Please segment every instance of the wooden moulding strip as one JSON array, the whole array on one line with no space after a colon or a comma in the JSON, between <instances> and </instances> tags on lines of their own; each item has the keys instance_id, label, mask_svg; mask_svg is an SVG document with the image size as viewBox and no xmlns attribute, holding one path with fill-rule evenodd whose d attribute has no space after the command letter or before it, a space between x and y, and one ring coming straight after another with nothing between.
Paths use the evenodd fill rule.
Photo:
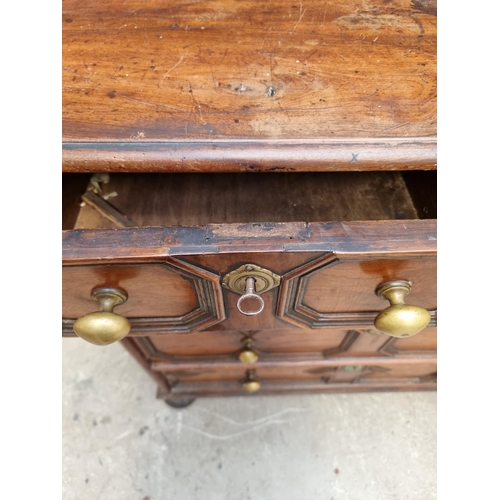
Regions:
<instances>
[{"instance_id":1,"label":"wooden moulding strip","mask_svg":"<svg viewBox=\"0 0 500 500\"><path fill-rule=\"evenodd\" d=\"M358 356L348 357L343 357L324 359L306 359L302 360L296 359L281 360L272 358L267 361L258 361L257 363L245 365L236 360L223 362L219 361L204 361L199 358L196 361L186 362L179 361L175 363L162 361L152 361L150 368L154 371L167 372L171 370L188 372L207 369L221 371L238 366L242 367L242 369L246 367L254 369L275 367L286 368L306 368L331 367L352 365L373 366L385 366L390 367L394 366L425 365L437 364L437 357L413 358L381 357L379 356Z\"/></svg>"},{"instance_id":2,"label":"wooden moulding strip","mask_svg":"<svg viewBox=\"0 0 500 500\"><path fill-rule=\"evenodd\" d=\"M437 165L437 142L435 137L427 138L373 138L351 140L347 139L288 140L187 142L63 142L62 165L63 172L249 172L324 171L415 170L435 170Z\"/></svg>"},{"instance_id":3,"label":"wooden moulding strip","mask_svg":"<svg viewBox=\"0 0 500 500\"><path fill-rule=\"evenodd\" d=\"M206 397L222 395L227 396L244 396L248 397L266 395L317 392L321 393L340 392L365 392L414 391L429 390L434 391L438 388L436 382L419 382L406 379L402 379L398 381L363 382L349 383L333 383L329 384L316 382L301 383L293 380L285 381L263 381L260 390L252 394L247 392L235 382L231 383L203 382L183 382L173 387L169 396L173 399L183 397Z\"/></svg>"},{"instance_id":4,"label":"wooden moulding strip","mask_svg":"<svg viewBox=\"0 0 500 500\"><path fill-rule=\"evenodd\" d=\"M391 256L434 256L437 251L437 221L433 219L421 220L403 220L315 223L289 223L227 224L224 232L220 232L217 225L199 226L194 227L98 229L63 231L63 265L137 261L162 260L167 256L249 252L277 253L303 251L322 251L335 253L339 258Z\"/></svg>"}]
</instances>

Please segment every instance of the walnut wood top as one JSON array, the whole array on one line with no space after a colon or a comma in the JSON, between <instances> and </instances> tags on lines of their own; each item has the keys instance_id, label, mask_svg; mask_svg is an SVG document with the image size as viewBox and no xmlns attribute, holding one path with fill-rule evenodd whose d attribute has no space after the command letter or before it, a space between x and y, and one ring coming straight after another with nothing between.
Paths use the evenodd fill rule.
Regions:
<instances>
[{"instance_id":1,"label":"walnut wood top","mask_svg":"<svg viewBox=\"0 0 500 500\"><path fill-rule=\"evenodd\" d=\"M368 0L362 3L351 0L328 1L304 0L295 2L223 1L194 2L187 0L166 3L159 0L110 2L64 0L63 7L63 169L67 171L197 171L290 170L435 169L436 155L436 5L430 0Z\"/></svg>"}]
</instances>

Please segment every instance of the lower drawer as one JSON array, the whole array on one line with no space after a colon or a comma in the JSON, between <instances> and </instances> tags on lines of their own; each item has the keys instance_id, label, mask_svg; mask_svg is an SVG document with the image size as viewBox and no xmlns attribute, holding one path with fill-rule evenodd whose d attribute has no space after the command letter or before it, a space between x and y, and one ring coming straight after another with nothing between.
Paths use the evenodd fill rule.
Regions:
<instances>
[{"instance_id":1,"label":"lower drawer","mask_svg":"<svg viewBox=\"0 0 500 500\"><path fill-rule=\"evenodd\" d=\"M123 342L160 385L159 397L167 400L216 395L241 395L253 393L359 391L386 390L412 390L435 389L437 368L436 349L436 328L428 327L418 335L406 339L392 338L378 334L371 330L348 330L336 329L314 330L267 330L251 332L225 331L200 332L188 335L176 334L129 338ZM241 341L251 338L252 342L251 349L244 346ZM240 355L250 350L255 357L245 358Z\"/></svg>"},{"instance_id":2,"label":"lower drawer","mask_svg":"<svg viewBox=\"0 0 500 500\"><path fill-rule=\"evenodd\" d=\"M416 360L404 362L397 360L382 363L378 360L366 360L362 363L354 365L336 362L290 362L261 364L252 371L240 365L208 366L198 366L198 370L186 371L171 369L161 372L170 388L158 396L166 399L216 395L241 395L259 393L300 392L364 391L377 390L436 390L436 376L437 366L435 360Z\"/></svg>"},{"instance_id":3,"label":"lower drawer","mask_svg":"<svg viewBox=\"0 0 500 500\"><path fill-rule=\"evenodd\" d=\"M436 327L427 327L417 335L407 338L396 338L383 335L373 329L288 329L245 331L231 330L198 332L187 335L183 334L170 334L135 338L134 341L146 357L156 362L159 366L173 364L186 363L195 365L199 362L231 362L239 357L243 350L252 350L261 361L271 360L282 355L291 354L299 356L309 354L324 358L331 358L346 356L389 356L412 357L435 356L437 345Z\"/></svg>"}]
</instances>

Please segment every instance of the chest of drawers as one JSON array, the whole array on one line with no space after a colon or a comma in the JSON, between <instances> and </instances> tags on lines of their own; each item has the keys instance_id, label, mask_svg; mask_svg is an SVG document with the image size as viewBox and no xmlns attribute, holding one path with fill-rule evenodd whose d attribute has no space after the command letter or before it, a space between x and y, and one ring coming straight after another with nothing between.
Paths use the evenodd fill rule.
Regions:
<instances>
[{"instance_id":1,"label":"chest of drawers","mask_svg":"<svg viewBox=\"0 0 500 500\"><path fill-rule=\"evenodd\" d=\"M99 345L119 340L159 384L158 396L179 407L199 396L321 391L412 390L436 388L436 82L435 7L430 2L384 1L297 2L175 2L87 3L65 0L63 12L63 336L80 336Z\"/></svg>"}]
</instances>

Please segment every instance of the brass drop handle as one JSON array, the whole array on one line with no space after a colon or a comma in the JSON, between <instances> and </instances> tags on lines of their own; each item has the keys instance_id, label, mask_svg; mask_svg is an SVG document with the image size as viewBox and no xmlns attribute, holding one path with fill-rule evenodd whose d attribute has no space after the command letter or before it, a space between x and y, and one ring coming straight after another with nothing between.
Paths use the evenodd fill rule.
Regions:
<instances>
[{"instance_id":1,"label":"brass drop handle","mask_svg":"<svg viewBox=\"0 0 500 500\"><path fill-rule=\"evenodd\" d=\"M100 311L87 314L77 319L74 324L73 328L76 334L83 339L95 345L107 345L122 339L130 332L131 325L128 319L113 312L113 308L126 302L128 298L128 294L123 290L116 288L107 288L102 287L91 290L91 297L100 304Z\"/></svg>"},{"instance_id":2,"label":"brass drop handle","mask_svg":"<svg viewBox=\"0 0 500 500\"><path fill-rule=\"evenodd\" d=\"M374 324L379 331L390 336L402 338L411 336L416 334L422 330L429 324L431 317L429 312L424 308L412 305L405 304L404 299L410 292L412 286L410 282L401 280L397 280L384 283L376 288L376 293L378 297L389 301L391 305L379 313L375 319Z\"/></svg>"},{"instance_id":3,"label":"brass drop handle","mask_svg":"<svg viewBox=\"0 0 500 500\"><path fill-rule=\"evenodd\" d=\"M243 383L243 385L244 389L248 392L254 392L258 391L261 387L261 386L260 382L256 379L255 371L253 370L249 370L246 375L246 379Z\"/></svg>"},{"instance_id":4,"label":"brass drop handle","mask_svg":"<svg viewBox=\"0 0 500 500\"><path fill-rule=\"evenodd\" d=\"M245 294L240 297L237 302L237 307L240 312L245 315L250 316L254 316L260 314L263 310L265 305L264 301L260 296L255 293L255 279L252 277L247 277L245 281Z\"/></svg>"}]
</instances>

